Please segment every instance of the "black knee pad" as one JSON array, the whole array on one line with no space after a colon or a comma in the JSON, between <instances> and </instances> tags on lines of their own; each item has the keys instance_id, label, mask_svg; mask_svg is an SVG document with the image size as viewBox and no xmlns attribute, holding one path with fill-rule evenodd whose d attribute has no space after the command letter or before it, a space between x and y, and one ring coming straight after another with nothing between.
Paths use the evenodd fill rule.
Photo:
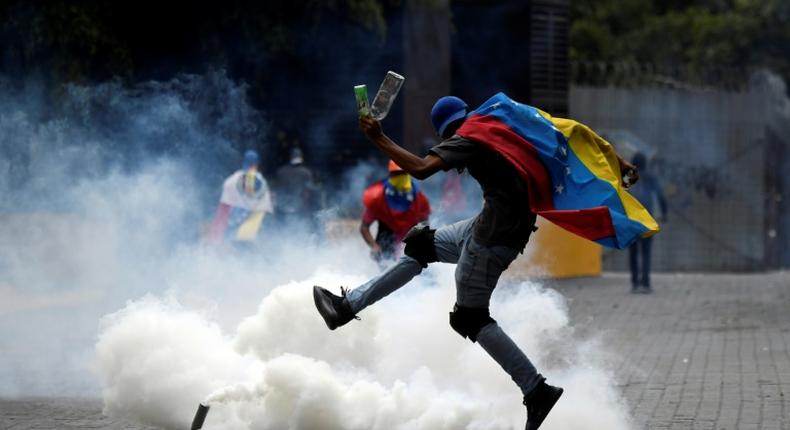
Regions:
<instances>
[{"instance_id":1,"label":"black knee pad","mask_svg":"<svg viewBox=\"0 0 790 430\"><path fill-rule=\"evenodd\" d=\"M463 337L468 338L473 342L476 342L477 336L482 328L491 323L496 323L496 321L490 317L489 308L471 308L459 306L456 304L453 311L449 313L450 326Z\"/></svg>"},{"instance_id":2,"label":"black knee pad","mask_svg":"<svg viewBox=\"0 0 790 430\"><path fill-rule=\"evenodd\" d=\"M416 260L421 264L424 269L430 263L438 261L434 241L435 230L430 228L426 223L420 223L410 229L408 233L404 236L403 241L406 245L404 250L404 254Z\"/></svg>"}]
</instances>

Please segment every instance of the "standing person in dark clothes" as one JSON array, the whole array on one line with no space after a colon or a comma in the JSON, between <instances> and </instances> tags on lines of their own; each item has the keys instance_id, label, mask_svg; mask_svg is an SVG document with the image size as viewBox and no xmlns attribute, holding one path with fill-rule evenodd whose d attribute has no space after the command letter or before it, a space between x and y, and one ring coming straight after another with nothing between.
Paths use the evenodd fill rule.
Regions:
<instances>
[{"instance_id":1,"label":"standing person in dark clothes","mask_svg":"<svg viewBox=\"0 0 790 430\"><path fill-rule=\"evenodd\" d=\"M667 222L667 203L661 186L657 178L648 168L647 157L641 153L636 153L631 163L640 171L641 182L629 190L634 197L652 214L654 210L654 201L658 201L661 212L660 222ZM635 241L629 248L629 263L631 275L632 293L641 293L648 294L652 292L652 287L650 281L652 236ZM641 269L639 262L641 253Z\"/></svg>"},{"instance_id":2,"label":"standing person in dark clothes","mask_svg":"<svg viewBox=\"0 0 790 430\"><path fill-rule=\"evenodd\" d=\"M290 228L301 227L312 232L316 227L313 218L313 213L316 209L317 188L315 184L313 173L305 164L302 150L298 147L293 147L290 151L289 163L282 166L277 170L275 178L275 195L276 201L275 214L278 222L283 225L288 224Z\"/></svg>"},{"instance_id":3,"label":"standing person in dark clothes","mask_svg":"<svg viewBox=\"0 0 790 430\"><path fill-rule=\"evenodd\" d=\"M501 274L524 248L534 228L537 210L570 228L583 225L578 231L605 243L621 240L628 244L636 234L651 234L658 230L654 223L648 226L627 220L607 218L612 211L599 203L620 195L620 172L635 169L614 154L612 147L584 126L569 120L556 121L560 126L550 125L536 109L519 103L499 93L467 117L467 104L458 98L450 96L439 99L432 109L431 119L437 133L443 140L422 159L397 145L384 134L378 121L368 117L360 118L360 126L368 139L412 176L422 180L441 170L466 169L480 184L484 197L484 207L478 216L434 230L425 225L417 225L406 235L404 255L398 262L370 281L349 291L342 288L340 297L317 285L313 291L316 307L331 330L350 322L362 310L403 286L432 262L456 263L456 303L449 317L450 326L463 337L479 344L511 377L523 394L528 416L525 430L535 430L540 426L563 392L562 388L549 385L528 358L490 315L489 308L490 299ZM597 182L583 166L562 164L556 176L564 181L555 185L547 181L547 170L535 164L535 153L526 151L527 142L516 135L515 131L531 130L539 133L533 141L554 145L557 161L562 153L568 155L567 141L556 132L567 126L574 143L584 139L585 150L599 163L595 168L606 173L608 182ZM553 210L539 200L532 200L533 191L551 198L553 191L564 196L576 190L577 182L602 186L584 194L585 203L594 204L589 210ZM533 189L529 181L536 178L547 186ZM526 165L533 166L532 178L519 168ZM630 208L638 203L630 200L624 203ZM512 125L504 124L514 118Z\"/></svg>"}]
</instances>

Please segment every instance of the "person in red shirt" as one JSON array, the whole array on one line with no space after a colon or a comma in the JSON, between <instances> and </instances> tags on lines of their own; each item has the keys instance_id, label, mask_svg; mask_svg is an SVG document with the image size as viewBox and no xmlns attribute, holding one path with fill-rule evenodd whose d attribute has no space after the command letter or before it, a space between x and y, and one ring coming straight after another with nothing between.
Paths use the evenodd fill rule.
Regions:
<instances>
[{"instance_id":1,"label":"person in red shirt","mask_svg":"<svg viewBox=\"0 0 790 430\"><path fill-rule=\"evenodd\" d=\"M373 184L364 191L363 198L364 209L360 226L360 232L363 238L370 248L372 256L377 260L395 258L400 252L400 245L403 238L410 229L419 223L427 220L431 212L430 204L427 198L419 189L413 178L392 160L388 164L389 177ZM374 221L378 221L378 230L375 239L370 231L370 227Z\"/></svg>"}]
</instances>

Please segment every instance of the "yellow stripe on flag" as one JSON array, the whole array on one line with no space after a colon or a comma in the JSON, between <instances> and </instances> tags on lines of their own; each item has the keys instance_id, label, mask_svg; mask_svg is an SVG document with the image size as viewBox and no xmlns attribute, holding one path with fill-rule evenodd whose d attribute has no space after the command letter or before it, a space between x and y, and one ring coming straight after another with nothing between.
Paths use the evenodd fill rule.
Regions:
<instances>
[{"instance_id":1,"label":"yellow stripe on flag","mask_svg":"<svg viewBox=\"0 0 790 430\"><path fill-rule=\"evenodd\" d=\"M262 224L262 221L264 217L264 211L259 212L253 212L238 228L235 239L242 241L250 241L256 238Z\"/></svg>"},{"instance_id":2,"label":"yellow stripe on flag","mask_svg":"<svg viewBox=\"0 0 790 430\"><path fill-rule=\"evenodd\" d=\"M588 127L574 120L552 117L547 113L539 110L542 116L551 122L567 139L571 149L580 160L590 171L596 177L611 184L615 189L624 207L628 218L644 225L648 230L641 237L649 237L659 232L659 225L641 203L622 187L621 182L622 178L616 153L611 144L599 136Z\"/></svg>"}]
</instances>

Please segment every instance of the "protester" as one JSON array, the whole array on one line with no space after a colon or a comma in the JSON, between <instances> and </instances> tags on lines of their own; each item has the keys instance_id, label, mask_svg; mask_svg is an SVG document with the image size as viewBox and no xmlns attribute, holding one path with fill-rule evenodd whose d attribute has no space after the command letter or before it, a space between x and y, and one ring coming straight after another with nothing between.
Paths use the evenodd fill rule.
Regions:
<instances>
[{"instance_id":1,"label":"protester","mask_svg":"<svg viewBox=\"0 0 790 430\"><path fill-rule=\"evenodd\" d=\"M577 234L605 245L623 249L640 236L657 233L658 225L635 199L623 190L622 173L631 171L633 180L639 179L634 167L617 156L612 146L583 125L571 120L554 118L539 110L517 102L500 93L490 99L474 112L467 116L467 104L456 97L443 97L432 107L431 118L438 135L444 140L424 158L417 157L396 144L384 134L378 121L369 117L360 118L360 126L368 139L412 176L422 180L441 170L467 169L483 189L485 203L482 212L476 217L434 230L425 225L417 225L403 238L406 245L403 257L377 277L350 291L340 288L341 297L316 285L313 292L316 307L330 329L334 329L356 318L359 312L403 286L432 262L456 263L456 303L449 317L451 327L464 337L478 343L506 371L521 390L527 410L526 430L537 430L562 393L563 389L549 385L527 357L489 314L489 302L500 275L524 248L533 230L537 214Z\"/></svg>"},{"instance_id":2,"label":"protester","mask_svg":"<svg viewBox=\"0 0 790 430\"><path fill-rule=\"evenodd\" d=\"M431 209L427 197L419 190L417 185L410 175L397 165L394 161L390 161L388 165L389 178L378 181L366 189L363 195L364 210L360 226L360 232L363 238L370 248L373 258L379 261L383 259L391 259L399 254L401 241L408 231L417 224L428 219ZM370 228L373 222L378 222L378 229L375 240L371 233Z\"/></svg>"},{"instance_id":3,"label":"protester","mask_svg":"<svg viewBox=\"0 0 790 430\"><path fill-rule=\"evenodd\" d=\"M652 214L654 210L654 201L658 201L661 211L660 221L667 222L667 203L661 186L657 178L648 168L647 157L641 153L636 153L632 160L633 165L639 170L641 179L638 184L629 189L632 195ZM640 238L629 247L629 263L631 275L631 293L652 293L652 287L650 282L652 237ZM639 262L641 255L641 269Z\"/></svg>"},{"instance_id":4,"label":"protester","mask_svg":"<svg viewBox=\"0 0 790 430\"><path fill-rule=\"evenodd\" d=\"M213 244L227 243L244 246L252 243L257 239L265 215L273 211L270 193L266 180L258 170L259 156L255 150L249 150L244 153L242 168L231 175L224 182L219 206L209 231L209 242Z\"/></svg>"},{"instance_id":5,"label":"protester","mask_svg":"<svg viewBox=\"0 0 790 430\"><path fill-rule=\"evenodd\" d=\"M314 213L317 209L318 190L312 170L305 164L302 150L296 146L290 149L289 162L278 169L275 178L275 217L279 226L284 226L291 230L307 230L310 234L318 228L315 224Z\"/></svg>"}]
</instances>

